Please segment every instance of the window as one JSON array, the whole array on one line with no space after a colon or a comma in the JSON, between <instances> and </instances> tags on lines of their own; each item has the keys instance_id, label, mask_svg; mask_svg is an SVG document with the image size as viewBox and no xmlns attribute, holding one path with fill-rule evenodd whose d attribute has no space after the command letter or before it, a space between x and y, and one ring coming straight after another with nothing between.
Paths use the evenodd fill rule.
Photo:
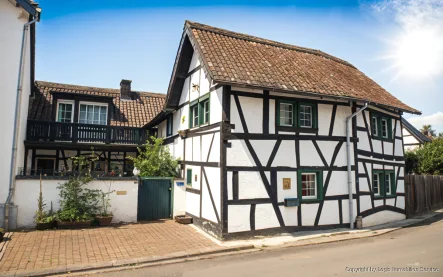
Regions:
<instances>
[{"instance_id":1,"label":"window","mask_svg":"<svg viewBox=\"0 0 443 277\"><path fill-rule=\"evenodd\" d=\"M170 136L172 135L173 127L173 114L170 114L169 116L168 114L167 121L166 136Z\"/></svg>"},{"instance_id":2,"label":"window","mask_svg":"<svg viewBox=\"0 0 443 277\"><path fill-rule=\"evenodd\" d=\"M293 126L293 104L287 103L280 103L280 125L283 126Z\"/></svg>"},{"instance_id":3,"label":"window","mask_svg":"<svg viewBox=\"0 0 443 277\"><path fill-rule=\"evenodd\" d=\"M390 170L374 170L373 177L373 184L372 184L374 196L378 197L382 197L386 196L395 195L395 188L394 171Z\"/></svg>"},{"instance_id":4,"label":"window","mask_svg":"<svg viewBox=\"0 0 443 277\"><path fill-rule=\"evenodd\" d=\"M79 122L79 123L84 124L88 124L107 125L107 104L103 105L104 104L92 104L80 103Z\"/></svg>"},{"instance_id":5,"label":"window","mask_svg":"<svg viewBox=\"0 0 443 277\"><path fill-rule=\"evenodd\" d=\"M389 139L393 139L392 128L392 119L381 115L377 113L373 113L371 116L371 127L373 139L374 138Z\"/></svg>"},{"instance_id":6,"label":"window","mask_svg":"<svg viewBox=\"0 0 443 277\"><path fill-rule=\"evenodd\" d=\"M317 128L317 113L316 115L317 108L316 104L310 103L298 102L294 101L280 100L277 107L277 124L283 127L306 128Z\"/></svg>"},{"instance_id":7,"label":"window","mask_svg":"<svg viewBox=\"0 0 443 277\"><path fill-rule=\"evenodd\" d=\"M376 116L375 118L373 115L372 120L372 135L374 136L378 136L378 123L377 125L378 121Z\"/></svg>"},{"instance_id":8,"label":"window","mask_svg":"<svg viewBox=\"0 0 443 277\"><path fill-rule=\"evenodd\" d=\"M388 138L388 124L387 119L382 118L381 121L382 137L384 138Z\"/></svg>"},{"instance_id":9,"label":"window","mask_svg":"<svg viewBox=\"0 0 443 277\"><path fill-rule=\"evenodd\" d=\"M192 169L187 169L186 176L186 180L187 180L186 184L190 186L192 186Z\"/></svg>"},{"instance_id":10,"label":"window","mask_svg":"<svg viewBox=\"0 0 443 277\"><path fill-rule=\"evenodd\" d=\"M312 106L308 105L302 105L301 103L299 111L300 118L300 122L299 126L303 128L312 128L312 117L313 115L312 110Z\"/></svg>"},{"instance_id":11,"label":"window","mask_svg":"<svg viewBox=\"0 0 443 277\"><path fill-rule=\"evenodd\" d=\"M323 179L321 171L299 171L298 176L298 194L300 199L305 201L316 200L321 200L322 198L323 187L322 180Z\"/></svg>"},{"instance_id":12,"label":"window","mask_svg":"<svg viewBox=\"0 0 443 277\"><path fill-rule=\"evenodd\" d=\"M375 196L380 196L380 191L379 187L380 189L379 180L379 174L377 173L373 175L373 191Z\"/></svg>"},{"instance_id":13,"label":"window","mask_svg":"<svg viewBox=\"0 0 443 277\"><path fill-rule=\"evenodd\" d=\"M73 121L73 102L60 102L58 103L57 120L55 121L59 122L68 123L72 123Z\"/></svg>"},{"instance_id":14,"label":"window","mask_svg":"<svg viewBox=\"0 0 443 277\"><path fill-rule=\"evenodd\" d=\"M206 94L206 95L190 103L190 115L189 128L197 127L198 126L204 124L209 123L210 117L210 103L209 94Z\"/></svg>"}]
</instances>

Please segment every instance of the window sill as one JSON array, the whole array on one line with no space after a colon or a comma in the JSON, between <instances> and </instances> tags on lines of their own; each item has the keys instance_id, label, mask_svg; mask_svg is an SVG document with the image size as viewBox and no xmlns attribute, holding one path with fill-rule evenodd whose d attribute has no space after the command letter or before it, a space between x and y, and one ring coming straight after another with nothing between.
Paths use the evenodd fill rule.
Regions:
<instances>
[{"instance_id":1,"label":"window sill","mask_svg":"<svg viewBox=\"0 0 443 277\"><path fill-rule=\"evenodd\" d=\"M299 127L281 126L277 126L276 129L278 131L291 132L308 133L314 133L314 134L318 133L318 128L305 128Z\"/></svg>"},{"instance_id":2,"label":"window sill","mask_svg":"<svg viewBox=\"0 0 443 277\"><path fill-rule=\"evenodd\" d=\"M392 142L395 140L392 138L384 138L376 136L372 136L370 137L374 140L378 140L388 142Z\"/></svg>"},{"instance_id":3,"label":"window sill","mask_svg":"<svg viewBox=\"0 0 443 277\"><path fill-rule=\"evenodd\" d=\"M321 201L322 200L317 198L315 199L300 199L300 203L302 204L303 203L307 203L305 204L310 203L320 203Z\"/></svg>"}]
</instances>

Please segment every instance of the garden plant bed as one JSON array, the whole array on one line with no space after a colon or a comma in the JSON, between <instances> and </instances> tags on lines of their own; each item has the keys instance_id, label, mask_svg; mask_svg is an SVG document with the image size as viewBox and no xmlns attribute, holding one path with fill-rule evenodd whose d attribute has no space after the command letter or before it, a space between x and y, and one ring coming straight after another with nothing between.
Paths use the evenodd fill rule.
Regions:
<instances>
[{"instance_id":1,"label":"garden plant bed","mask_svg":"<svg viewBox=\"0 0 443 277\"><path fill-rule=\"evenodd\" d=\"M58 221L57 224L58 229L77 229L88 228L91 226L92 220L87 220L89 221Z\"/></svg>"},{"instance_id":2,"label":"garden plant bed","mask_svg":"<svg viewBox=\"0 0 443 277\"><path fill-rule=\"evenodd\" d=\"M111 224L113 217L114 216L96 216L96 218L97 222L98 220L99 226L107 226L111 225Z\"/></svg>"},{"instance_id":3,"label":"garden plant bed","mask_svg":"<svg viewBox=\"0 0 443 277\"><path fill-rule=\"evenodd\" d=\"M45 223L36 223L36 225L35 229L38 230L43 230L54 229L57 225L57 223L55 222L49 222Z\"/></svg>"},{"instance_id":4,"label":"garden plant bed","mask_svg":"<svg viewBox=\"0 0 443 277\"><path fill-rule=\"evenodd\" d=\"M184 215L180 215L175 217L176 222L180 223L181 224L191 224L192 222L192 217Z\"/></svg>"}]
</instances>

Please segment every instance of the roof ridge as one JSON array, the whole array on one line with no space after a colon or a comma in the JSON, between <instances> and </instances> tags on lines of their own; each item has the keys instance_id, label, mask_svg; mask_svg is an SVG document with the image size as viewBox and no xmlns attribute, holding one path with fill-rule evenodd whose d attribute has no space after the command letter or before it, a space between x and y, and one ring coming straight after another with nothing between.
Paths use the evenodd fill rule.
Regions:
<instances>
[{"instance_id":1,"label":"roof ridge","mask_svg":"<svg viewBox=\"0 0 443 277\"><path fill-rule=\"evenodd\" d=\"M70 89L74 89L88 91L105 91L109 93L113 93L117 94L121 93L119 89L111 88L105 88L90 86L77 85L73 84L57 83L53 82L36 80L35 82L37 85L48 86L52 86L62 88ZM133 92L147 95L146 94L150 95L154 97L158 97L165 98L166 94L154 92L140 91L131 91Z\"/></svg>"},{"instance_id":2,"label":"roof ridge","mask_svg":"<svg viewBox=\"0 0 443 277\"><path fill-rule=\"evenodd\" d=\"M353 68L357 68L349 62L331 55L319 50L289 44L258 37L242 33L240 33L207 25L192 21L186 20L184 25L191 28L198 29L215 33L235 38L244 40L258 43L287 49L306 53L320 56L337 62Z\"/></svg>"}]
</instances>

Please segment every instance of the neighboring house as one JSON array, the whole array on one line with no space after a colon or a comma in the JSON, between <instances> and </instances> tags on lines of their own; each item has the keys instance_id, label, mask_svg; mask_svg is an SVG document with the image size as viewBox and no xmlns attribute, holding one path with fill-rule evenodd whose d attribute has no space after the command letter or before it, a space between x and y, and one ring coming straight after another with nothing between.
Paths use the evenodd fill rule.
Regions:
<instances>
[{"instance_id":1,"label":"neighboring house","mask_svg":"<svg viewBox=\"0 0 443 277\"><path fill-rule=\"evenodd\" d=\"M131 91L131 80L121 80L119 89L110 89L36 81L35 90L30 102L26 132L24 157L20 176L45 174L51 176L65 175L75 169L70 158L79 155L89 155L93 151L99 156L99 160L92 163L91 170L94 176L132 176L133 166L131 161L126 158L137 156L137 147L145 143L148 138L148 130L141 128L159 112L165 101L165 95L156 93Z\"/></svg>"},{"instance_id":2,"label":"neighboring house","mask_svg":"<svg viewBox=\"0 0 443 277\"><path fill-rule=\"evenodd\" d=\"M213 235L225 238L243 233L253 234L261 230L293 231L320 228L348 227L350 220L349 197L352 197L353 223L358 215L362 217L364 226L405 219L404 162L402 127L402 112L420 114L420 112L401 102L349 63L320 51L285 44L192 22L186 21L163 109L146 127L158 127L158 135L164 138L174 156L181 158L186 185L186 213L194 218L194 223ZM350 155L352 193L349 192L347 180L346 118L366 105L370 106L352 119Z\"/></svg>"},{"instance_id":3,"label":"neighboring house","mask_svg":"<svg viewBox=\"0 0 443 277\"><path fill-rule=\"evenodd\" d=\"M2 154L2 158L0 162L0 227L4 226L5 213L4 204L10 200L10 185L13 181L14 172L18 164L23 164L23 158L24 148L22 143L25 138L28 101L31 94L34 78L35 44L35 27L36 23L40 18L40 9L37 4L27 0L0 0L0 91L2 94L2 100L0 104L0 112L1 116L0 127L2 131L0 143L0 151ZM13 140L14 136L16 142L13 146ZM16 156L16 160L11 158Z\"/></svg>"},{"instance_id":4,"label":"neighboring house","mask_svg":"<svg viewBox=\"0 0 443 277\"><path fill-rule=\"evenodd\" d=\"M421 147L424 143L432 141L433 140L422 133L411 124L406 119L402 118L402 124L403 128L402 131L404 143L404 150L407 151L411 151Z\"/></svg>"}]
</instances>

